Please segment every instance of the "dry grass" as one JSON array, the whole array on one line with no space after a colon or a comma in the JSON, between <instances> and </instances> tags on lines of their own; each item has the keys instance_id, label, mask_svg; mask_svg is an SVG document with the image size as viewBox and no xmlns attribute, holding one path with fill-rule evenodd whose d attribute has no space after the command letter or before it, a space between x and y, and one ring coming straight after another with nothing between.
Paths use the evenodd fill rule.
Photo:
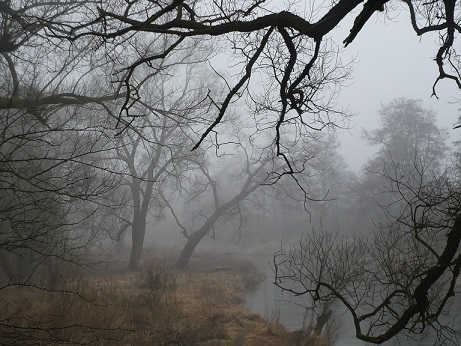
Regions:
<instances>
[{"instance_id":1,"label":"dry grass","mask_svg":"<svg viewBox=\"0 0 461 346\"><path fill-rule=\"evenodd\" d=\"M294 333L290 333L277 324L271 324L242 306L245 288L254 284L261 277L253 266L229 256L206 255L194 256L188 271L175 271L164 259L148 258L143 264L143 269L135 274L118 271L102 275L75 275L72 279L64 280L57 291L22 287L10 287L0 290L0 304L2 312L0 319L0 344L21 345L91 344L98 345L271 345L320 345L320 343L306 343L306 338Z\"/></svg>"}]
</instances>

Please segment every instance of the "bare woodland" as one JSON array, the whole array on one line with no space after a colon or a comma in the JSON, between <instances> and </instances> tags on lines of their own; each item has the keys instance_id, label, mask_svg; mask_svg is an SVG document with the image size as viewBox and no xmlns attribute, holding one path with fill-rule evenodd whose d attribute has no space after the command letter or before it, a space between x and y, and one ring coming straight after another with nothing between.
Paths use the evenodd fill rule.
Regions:
<instances>
[{"instance_id":1,"label":"bare woodland","mask_svg":"<svg viewBox=\"0 0 461 346\"><path fill-rule=\"evenodd\" d=\"M339 153L335 132L345 128L353 114L347 106L337 103L337 96L353 77L354 61L342 61L342 53L366 30L368 21L405 12L416 36L435 37L433 63L436 79L427 87L436 99L441 80L461 89L460 58L457 48L461 12L457 0L432 1L390 0L287 1L283 4L269 0L215 1L185 0L67 1L0 1L0 296L7 300L12 289L28 289L71 295L88 302L93 301L79 291L79 286L61 286L60 279L64 272L98 271L124 246L130 247L125 269L134 273L143 267L147 235L154 236L164 219L172 221L171 231L183 236L174 270L187 270L189 261L204 238L222 236L229 227L236 242L270 240L269 230L283 223L284 236L305 233L293 243L284 245L273 255L274 283L283 291L306 297L318 322L307 332L320 336L326 329L336 303L344 306L352 318L357 339L378 344L402 336L417 337L429 331L435 333L435 344L460 344L461 336L455 322L442 318L451 312L459 294L461 214L459 142L448 143L446 131L437 126L435 112L418 100L400 98L381 106L380 123L362 136L378 150L359 174L353 173ZM62 334L63 329L85 330L92 337L80 343L96 343L126 329L123 323L103 327L70 323L55 329L38 318L13 311L0 318L0 336L7 344L74 343ZM354 20L342 42L335 42L331 34L347 17ZM159 280L174 281L167 273L150 276L152 288Z\"/></svg>"}]
</instances>

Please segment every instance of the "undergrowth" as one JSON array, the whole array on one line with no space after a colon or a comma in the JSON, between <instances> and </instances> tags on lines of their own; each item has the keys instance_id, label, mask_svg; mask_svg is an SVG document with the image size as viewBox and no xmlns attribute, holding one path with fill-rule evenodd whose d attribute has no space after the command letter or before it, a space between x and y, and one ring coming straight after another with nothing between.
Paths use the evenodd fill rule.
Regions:
<instances>
[{"instance_id":1,"label":"undergrowth","mask_svg":"<svg viewBox=\"0 0 461 346\"><path fill-rule=\"evenodd\" d=\"M272 326L261 317L243 308L245 288L254 284L256 274L252 275L250 271L229 270L220 272L208 269L193 271L177 271L165 260L151 256L145 258L140 271L132 273L119 270L104 274L75 272L64 277L50 289L36 285L8 285L0 289L0 345L57 345L61 344L84 345L291 345L301 344L280 326Z\"/></svg>"}]
</instances>

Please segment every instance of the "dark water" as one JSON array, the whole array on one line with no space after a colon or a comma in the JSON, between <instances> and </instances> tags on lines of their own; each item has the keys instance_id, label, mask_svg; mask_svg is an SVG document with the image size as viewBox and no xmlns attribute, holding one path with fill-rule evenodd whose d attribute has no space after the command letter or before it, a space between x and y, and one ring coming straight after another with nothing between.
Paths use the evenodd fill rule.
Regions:
<instances>
[{"instance_id":1,"label":"dark water","mask_svg":"<svg viewBox=\"0 0 461 346\"><path fill-rule=\"evenodd\" d=\"M250 292L246 295L245 306L251 310L261 315L271 321L278 321L288 329L293 330L302 329L305 310L302 306L302 297L292 297L288 294L283 292L273 284L274 274L271 265L272 258L260 256L249 256L248 259L261 270L265 273L266 279L255 290ZM339 336L336 342L336 346L354 346L375 345L373 344L364 342L354 337L354 332L352 320L345 308L338 305L334 311L336 316L339 320ZM381 344L387 346L405 345L412 346L420 345L422 346L429 345L434 345L434 339L430 336L420 340L394 340ZM454 310L451 318L457 318L460 322L461 310L461 305L459 301Z\"/></svg>"}]
</instances>

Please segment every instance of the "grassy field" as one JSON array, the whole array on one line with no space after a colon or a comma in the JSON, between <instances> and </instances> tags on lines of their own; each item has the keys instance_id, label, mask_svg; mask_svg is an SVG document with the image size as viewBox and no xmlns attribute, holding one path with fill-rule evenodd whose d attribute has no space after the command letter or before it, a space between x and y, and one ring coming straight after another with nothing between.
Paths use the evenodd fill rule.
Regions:
<instances>
[{"instance_id":1,"label":"grassy field","mask_svg":"<svg viewBox=\"0 0 461 346\"><path fill-rule=\"evenodd\" d=\"M199 254L193 256L188 269L182 272L173 269L167 256L146 257L139 272L129 273L123 270L123 263L110 267L104 272L79 273L63 279L57 290L12 286L0 290L0 300L2 315L0 322L0 345L16 345L93 344L98 345L267 345L325 345L322 341L310 339L301 332L288 332L276 321L271 323L243 307L245 291L263 280L262 274L250 264L229 255Z\"/></svg>"}]
</instances>

